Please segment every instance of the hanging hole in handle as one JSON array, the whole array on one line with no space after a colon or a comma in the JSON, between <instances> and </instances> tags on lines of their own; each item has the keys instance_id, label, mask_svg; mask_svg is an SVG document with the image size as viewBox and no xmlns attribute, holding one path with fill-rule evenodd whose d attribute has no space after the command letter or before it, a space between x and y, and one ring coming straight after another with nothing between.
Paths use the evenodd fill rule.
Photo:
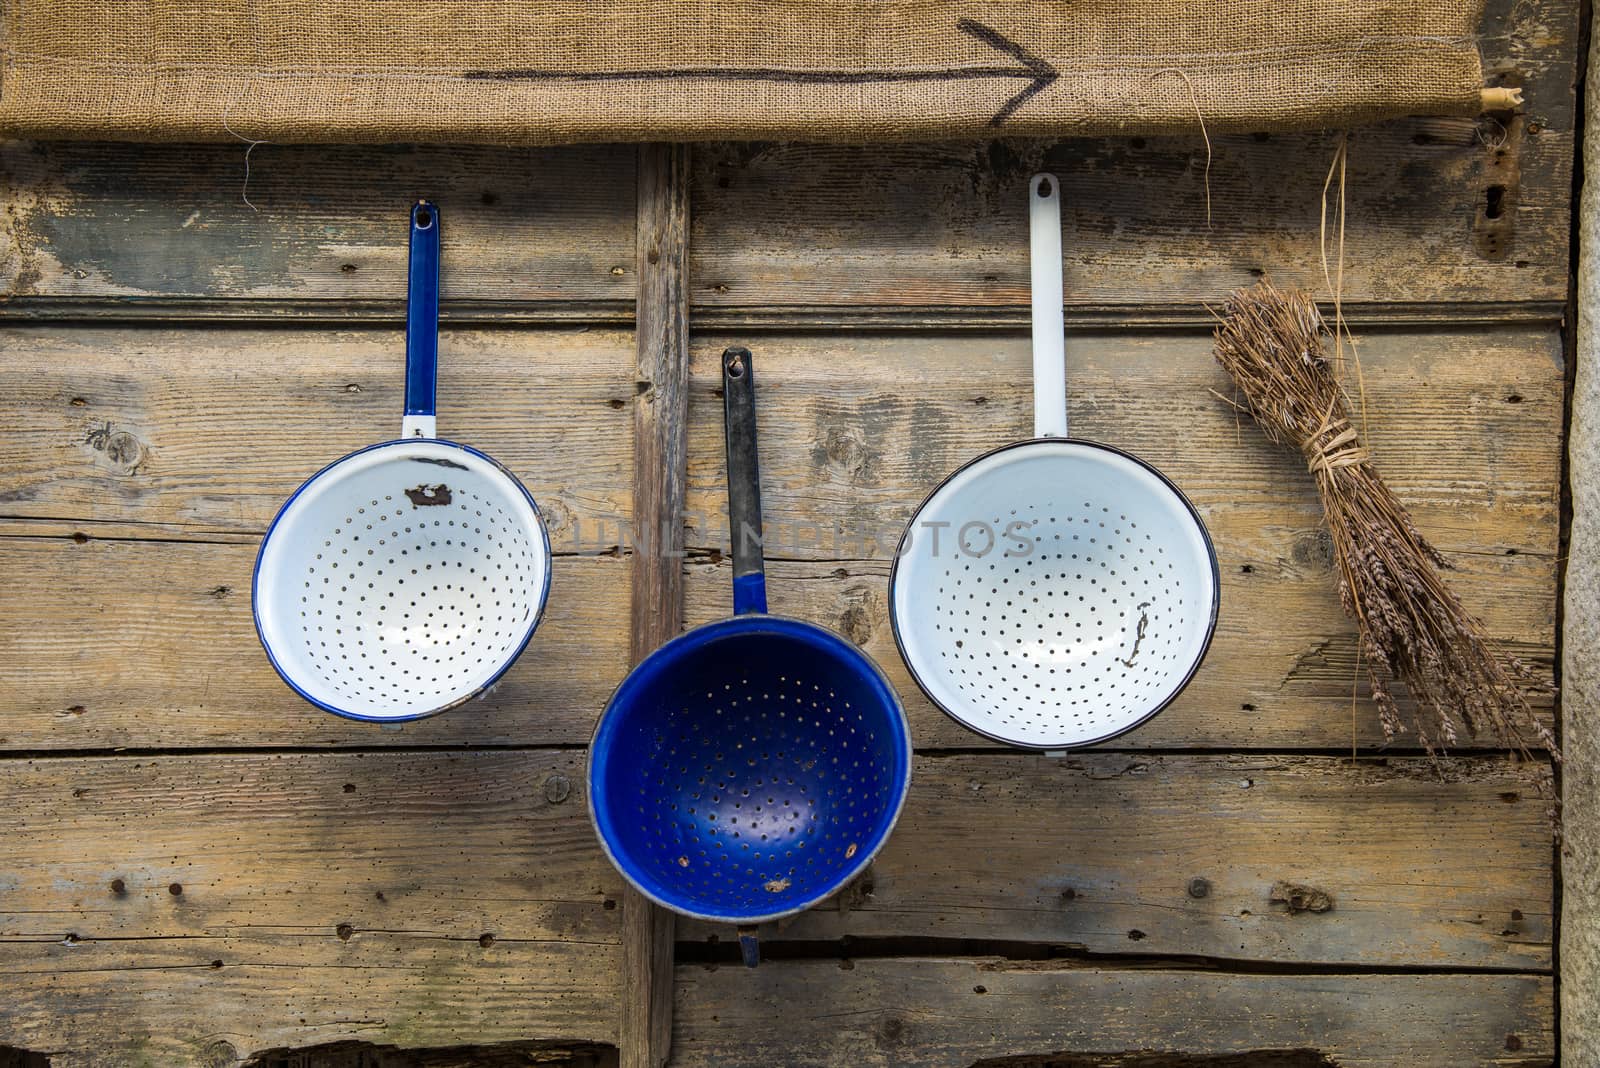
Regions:
<instances>
[{"instance_id":1,"label":"hanging hole in handle","mask_svg":"<svg viewBox=\"0 0 1600 1068\"><path fill-rule=\"evenodd\" d=\"M417 228L423 230L429 229L433 223L433 215L431 211L425 210L419 210L415 215L415 223Z\"/></svg>"},{"instance_id":2,"label":"hanging hole in handle","mask_svg":"<svg viewBox=\"0 0 1600 1068\"><path fill-rule=\"evenodd\" d=\"M1053 186L1052 181L1048 176L1040 179L1037 188L1037 195L1042 199L1049 199L1053 194Z\"/></svg>"}]
</instances>

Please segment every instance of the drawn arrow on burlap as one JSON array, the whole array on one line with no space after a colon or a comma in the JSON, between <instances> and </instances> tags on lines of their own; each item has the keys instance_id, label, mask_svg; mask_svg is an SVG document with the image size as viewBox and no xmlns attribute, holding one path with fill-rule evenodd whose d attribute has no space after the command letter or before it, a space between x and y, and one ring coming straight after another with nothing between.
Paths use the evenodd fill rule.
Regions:
<instances>
[{"instance_id":1,"label":"drawn arrow on burlap","mask_svg":"<svg viewBox=\"0 0 1600 1068\"><path fill-rule=\"evenodd\" d=\"M465 71L463 77L470 80L503 81L642 81L689 79L831 85L962 81L998 78L1025 79L1030 83L1009 99L990 120L989 126L999 127L1020 107L1059 78L1059 72L1052 64L992 28L972 19L962 18L955 24L958 30L1017 60L1017 65L960 67L937 70L798 70L778 68L732 68L726 67L672 68L608 71L579 71L533 68Z\"/></svg>"}]
</instances>

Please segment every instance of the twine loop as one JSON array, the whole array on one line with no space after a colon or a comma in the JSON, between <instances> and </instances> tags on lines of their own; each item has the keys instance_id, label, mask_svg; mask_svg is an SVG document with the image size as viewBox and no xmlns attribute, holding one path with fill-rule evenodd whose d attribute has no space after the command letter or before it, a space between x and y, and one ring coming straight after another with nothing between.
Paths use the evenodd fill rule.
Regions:
<instances>
[{"instance_id":1,"label":"twine loop","mask_svg":"<svg viewBox=\"0 0 1600 1068\"><path fill-rule=\"evenodd\" d=\"M1368 452L1360 443L1358 433L1345 416L1330 409L1320 424L1303 442L1302 449L1308 460L1308 469L1314 473L1330 472L1334 470L1366 463L1369 458Z\"/></svg>"}]
</instances>

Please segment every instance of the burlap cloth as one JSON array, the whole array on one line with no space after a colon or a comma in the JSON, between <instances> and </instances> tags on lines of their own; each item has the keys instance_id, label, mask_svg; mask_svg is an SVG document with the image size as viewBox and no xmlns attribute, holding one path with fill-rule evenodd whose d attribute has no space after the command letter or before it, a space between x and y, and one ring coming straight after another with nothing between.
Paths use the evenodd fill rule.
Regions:
<instances>
[{"instance_id":1,"label":"burlap cloth","mask_svg":"<svg viewBox=\"0 0 1600 1068\"><path fill-rule=\"evenodd\" d=\"M0 135L13 137L330 142L434 141L526 144L654 139L928 140L951 137L1176 132L1345 126L1403 113L1470 114L1478 110L1482 77L1474 37L1482 0L973 0L435 0L13 0L5 5L0 65Z\"/></svg>"}]
</instances>

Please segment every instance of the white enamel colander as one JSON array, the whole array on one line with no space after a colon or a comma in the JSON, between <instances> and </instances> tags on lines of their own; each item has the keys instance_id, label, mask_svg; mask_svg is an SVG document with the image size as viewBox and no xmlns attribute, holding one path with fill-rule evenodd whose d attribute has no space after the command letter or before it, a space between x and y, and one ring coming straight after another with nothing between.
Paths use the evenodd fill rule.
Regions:
<instances>
[{"instance_id":1,"label":"white enamel colander","mask_svg":"<svg viewBox=\"0 0 1600 1068\"><path fill-rule=\"evenodd\" d=\"M401 438L367 447L338 460L307 480L285 503L262 541L251 592L257 631L273 666L289 686L317 707L347 718L383 722L405 721L441 712L480 694L506 671L525 647L541 618L550 585L551 557L546 527L535 502L518 480L486 454L461 444L434 438L441 223L436 207L423 201L411 209L405 404Z\"/></svg>"},{"instance_id":2,"label":"white enamel colander","mask_svg":"<svg viewBox=\"0 0 1600 1068\"><path fill-rule=\"evenodd\" d=\"M970 730L1019 747L1056 750L1099 743L1141 724L1169 704L1194 676L1212 639L1220 598L1215 552L1201 517L1177 487L1152 466L1119 449L1067 436L1060 202L1060 187L1053 175L1040 174L1030 181L1031 258L1035 413L1035 437L982 454L953 473L926 498L906 527L891 574L890 602L894 636L912 676L931 701Z\"/></svg>"}]
</instances>

